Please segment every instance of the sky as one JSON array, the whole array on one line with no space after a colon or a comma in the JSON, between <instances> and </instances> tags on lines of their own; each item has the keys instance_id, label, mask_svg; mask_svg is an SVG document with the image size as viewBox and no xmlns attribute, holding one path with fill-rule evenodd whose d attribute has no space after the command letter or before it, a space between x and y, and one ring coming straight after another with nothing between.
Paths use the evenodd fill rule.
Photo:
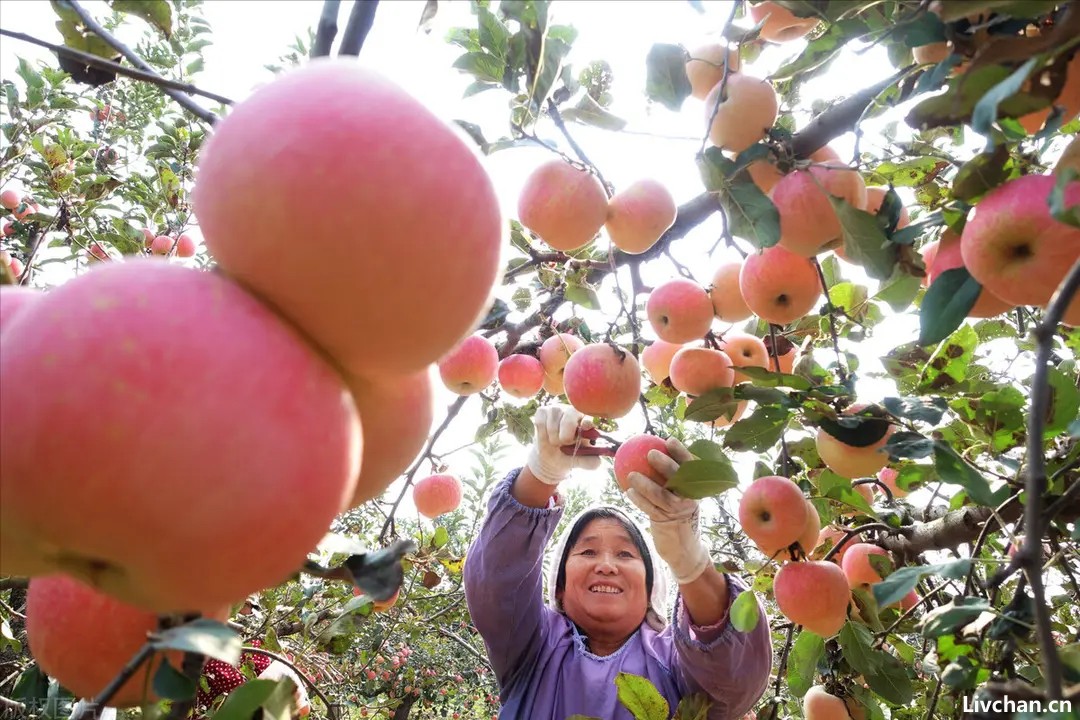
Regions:
<instances>
[{"instance_id":1,"label":"sky","mask_svg":"<svg viewBox=\"0 0 1080 720\"><path fill-rule=\"evenodd\" d=\"M572 24L579 33L569 60L577 69L596 59L607 59L614 71L612 112L628 120L630 133L616 133L571 124L571 133L617 190L640 177L653 177L666 185L679 204L703 191L694 160L705 125L705 103L689 97L679 113L648 102L645 96L645 57L654 42L676 43L693 48L716 37L729 14L731 4L722 0L701 3L706 11L700 14L687 2L605 2L556 0L552 5L552 22ZM467 0L443 0L427 34L417 29L424 3L420 0L383 1L358 61L389 76L447 120L462 119L483 125L489 140L508 133L508 94L494 90L464 100L461 93L472 80L450 66L461 51L444 40L448 28L475 25ZM322 4L319 0L257 2L224 0L207 0L202 13L212 26L214 44L204 50L206 64L194 84L239 101L273 77L263 66L277 61L295 37L317 22ZM836 69L804 85L804 104L847 96L894 71L881 47L857 54L848 49L836 62ZM897 391L892 383L866 378L865 373L880 370L879 355L897 344L896 337L913 337L915 326L911 317L891 317L877 329L876 336L852 348L861 358L860 400L878 400ZM515 148L484 158L507 218L515 214L517 194L530 168L552 156L543 149ZM716 265L739 257L725 247L708 256L722 229L718 214L676 244L673 255L694 271L696 280L707 286ZM46 0L0 0L0 21L4 27L59 43L54 14ZM473 398L435 450L446 450L468 443L470 433L481 423L479 399ZM0 75L12 80L16 56L49 61L49 52L4 37L0 44ZM803 49L804 40L771 47L743 71L763 77ZM661 259L643 268L643 282L654 286L675 275L672 265ZM862 148L874 147L877 132L904 109L867 123ZM120 37L133 44L145 27L134 19L121 28ZM455 397L440 387L436 401L436 425ZM620 423L619 436L626 437L644 427L639 416ZM609 315L618 307L610 282L599 293ZM587 487L603 480L606 469L597 473L583 473L572 483ZM850 159L854 139L850 134L832 143L842 156ZM537 132L567 149L550 123L544 123ZM506 469L524 461L526 448L515 445ZM747 483L754 458L742 455L737 461ZM107 11L103 2L85 2L85 7L99 18ZM343 31L352 3L343 1L338 26ZM865 277L858 268L845 264L846 276L857 281ZM467 452L447 458L452 461L470 464ZM810 118L798 117L801 128ZM571 313L568 305L558 319Z\"/></svg>"}]
</instances>

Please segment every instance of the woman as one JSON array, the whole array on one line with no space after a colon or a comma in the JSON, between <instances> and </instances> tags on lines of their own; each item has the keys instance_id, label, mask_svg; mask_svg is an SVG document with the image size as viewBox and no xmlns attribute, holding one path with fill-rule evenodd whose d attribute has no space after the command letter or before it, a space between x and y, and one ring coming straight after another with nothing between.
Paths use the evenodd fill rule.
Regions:
<instances>
[{"instance_id":1,"label":"woman","mask_svg":"<svg viewBox=\"0 0 1080 720\"><path fill-rule=\"evenodd\" d=\"M618 508L591 508L575 518L549 557L547 605L542 590L542 557L561 515L562 503L555 490L574 468L598 469L599 457L563 454L560 446L576 444L579 429L590 427L580 413L563 406L540 407L534 418L536 435L526 466L512 473L494 489L482 529L467 554L464 572L466 597L472 618L484 640L500 686L502 720L564 720L575 714L606 720L633 718L618 700L614 681L620 672L646 677L668 701L672 713L683 696L703 692L712 704L708 720L735 719L746 713L763 693L769 678L772 651L768 625L764 617L750 633L739 632L727 622L732 599L747 589L738 579L719 573L713 565L697 529L698 503L680 498L640 474L632 473L627 495L650 519L652 542ZM666 444L671 457L652 450L650 464L668 478L692 455L672 438ZM680 587L670 625L666 614L666 572L657 559L662 559Z\"/></svg>"}]
</instances>

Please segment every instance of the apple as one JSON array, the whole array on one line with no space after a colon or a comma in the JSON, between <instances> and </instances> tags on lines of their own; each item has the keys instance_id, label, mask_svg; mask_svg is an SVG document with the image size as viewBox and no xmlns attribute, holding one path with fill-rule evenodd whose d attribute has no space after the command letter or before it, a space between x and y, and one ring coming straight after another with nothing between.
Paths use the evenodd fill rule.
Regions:
<instances>
[{"instance_id":1,"label":"apple","mask_svg":"<svg viewBox=\"0 0 1080 720\"><path fill-rule=\"evenodd\" d=\"M866 194L865 211L871 214L876 215L880 209L889 190L887 187L872 186L866 188ZM907 207L901 206L899 216L897 221L896 230L902 229L910 224L910 214Z\"/></svg>"},{"instance_id":2,"label":"apple","mask_svg":"<svg viewBox=\"0 0 1080 720\"><path fill-rule=\"evenodd\" d=\"M583 414L612 419L618 419L628 414L639 400L641 387L641 371L637 359L623 348L610 344L590 344L570 356L564 371L564 385L566 397L571 405Z\"/></svg>"},{"instance_id":3,"label":"apple","mask_svg":"<svg viewBox=\"0 0 1080 720\"><path fill-rule=\"evenodd\" d=\"M762 139L775 122L779 111L779 99L774 89L768 81L741 73L729 73L726 83L717 84L705 97L705 122L711 122L708 128L709 140L717 147L737 153L741 152ZM725 98L717 106L721 88L725 90Z\"/></svg>"},{"instance_id":4,"label":"apple","mask_svg":"<svg viewBox=\"0 0 1080 720\"><path fill-rule=\"evenodd\" d=\"M459 395L468 396L482 391L494 382L498 371L499 360L498 353L493 343L486 337L479 335L471 335L463 340L438 362L439 375L447 389Z\"/></svg>"},{"instance_id":5,"label":"apple","mask_svg":"<svg viewBox=\"0 0 1080 720\"><path fill-rule=\"evenodd\" d=\"M785 563L774 576L773 593L781 613L790 621L824 638L828 638L836 634L846 622L851 593L843 571L835 563L819 561Z\"/></svg>"},{"instance_id":6,"label":"apple","mask_svg":"<svg viewBox=\"0 0 1080 720\"><path fill-rule=\"evenodd\" d=\"M372 379L348 377L347 383L360 415L364 420L364 441L358 478L348 508L355 508L382 494L391 483L401 476L420 453L429 436L434 417L433 379L436 369L432 366L424 370L399 376L389 376Z\"/></svg>"},{"instance_id":7,"label":"apple","mask_svg":"<svg viewBox=\"0 0 1080 720\"><path fill-rule=\"evenodd\" d=\"M200 150L192 199L206 248L221 269L292 322L341 367L361 376L396 375L422 370L440 358L479 324L488 308L503 265L501 255L507 230L495 189L479 157L462 133L387 78L347 58L318 58L280 74L229 110ZM297 212L304 198L317 198L318 212Z\"/></svg>"},{"instance_id":8,"label":"apple","mask_svg":"<svg viewBox=\"0 0 1080 720\"><path fill-rule=\"evenodd\" d=\"M44 295L41 291L30 287L15 285L0 285L0 333L4 330L22 309Z\"/></svg>"},{"instance_id":9,"label":"apple","mask_svg":"<svg viewBox=\"0 0 1080 720\"><path fill-rule=\"evenodd\" d=\"M665 440L654 435L648 434L640 434L632 437L623 442L615 452L614 461L614 472L617 483L624 493L629 487L629 473L634 472L641 473L656 483L662 486L666 485L666 478L652 467L649 463L647 457L651 450L656 450L666 455L670 455L667 449Z\"/></svg>"},{"instance_id":10,"label":"apple","mask_svg":"<svg viewBox=\"0 0 1080 720\"><path fill-rule=\"evenodd\" d=\"M711 299L705 289L693 281L678 277L655 288L649 295L646 305L646 312L651 326L660 339L670 343L685 343L700 339L710 329L714 315L714 311Z\"/></svg>"},{"instance_id":11,"label":"apple","mask_svg":"<svg viewBox=\"0 0 1080 720\"><path fill-rule=\"evenodd\" d=\"M193 257L197 251L196 241L188 234L184 233L177 238L176 245L176 256L180 258L186 258Z\"/></svg>"},{"instance_id":12,"label":"apple","mask_svg":"<svg viewBox=\"0 0 1080 720\"><path fill-rule=\"evenodd\" d=\"M877 475L877 479L891 491L893 498L904 498L909 492L899 487L896 482L899 472L892 468L885 467L880 470Z\"/></svg>"},{"instance_id":13,"label":"apple","mask_svg":"<svg viewBox=\"0 0 1080 720\"><path fill-rule=\"evenodd\" d=\"M862 542L860 543L849 544L841 562L841 566L851 588L856 588L880 582L883 578L871 564L869 558L876 555L891 559L889 553L884 548L868 543Z\"/></svg>"},{"instance_id":14,"label":"apple","mask_svg":"<svg viewBox=\"0 0 1080 720\"><path fill-rule=\"evenodd\" d=\"M121 601L62 574L54 574L31 579L26 594L26 633L30 652L42 672L53 678L78 697L92 698L100 694L121 672L146 643L148 635L158 631L158 616L154 613ZM153 678L166 657L173 668L180 668L183 653L176 651L156 653L127 680L110 699L108 706L118 708L136 707L158 699L153 690ZM223 606L208 615L222 622L228 617L228 606Z\"/></svg>"},{"instance_id":15,"label":"apple","mask_svg":"<svg viewBox=\"0 0 1080 720\"><path fill-rule=\"evenodd\" d=\"M865 720L865 712L857 716L861 709L857 704L852 708L853 698L844 699L831 694L823 686L815 685L808 690L802 702L804 720Z\"/></svg>"},{"instance_id":16,"label":"apple","mask_svg":"<svg viewBox=\"0 0 1080 720\"><path fill-rule=\"evenodd\" d=\"M698 47L690 52L685 67L691 87L691 95L697 99L704 100L712 89L722 81L725 72L724 63L727 55L727 71L729 75L740 71L741 59L737 48L729 48L719 42Z\"/></svg>"},{"instance_id":17,"label":"apple","mask_svg":"<svg viewBox=\"0 0 1080 720\"><path fill-rule=\"evenodd\" d=\"M401 591L400 586L389 599L379 602L381 601L372 600L372 612L385 612L394 606L399 599ZM353 591L354 596L359 596L365 594L360 588L354 586Z\"/></svg>"},{"instance_id":18,"label":"apple","mask_svg":"<svg viewBox=\"0 0 1080 720\"><path fill-rule=\"evenodd\" d=\"M539 359L544 369L545 375L543 388L552 395L560 395L564 393L563 380L564 368L570 356L585 346L584 342L576 336L566 333L558 333L544 340L539 351Z\"/></svg>"},{"instance_id":19,"label":"apple","mask_svg":"<svg viewBox=\"0 0 1080 720\"><path fill-rule=\"evenodd\" d=\"M828 525L821 529L818 538L815 549L821 548L821 553L814 553L822 557L842 540L846 536L846 532L834 526ZM844 555L854 542L850 541L837 551L831 560L840 563Z\"/></svg>"},{"instance_id":20,"label":"apple","mask_svg":"<svg viewBox=\"0 0 1080 720\"><path fill-rule=\"evenodd\" d=\"M946 229L934 248L927 248L923 256L927 269L926 281L929 286L936 278L948 270L965 266L962 255L961 236L949 229ZM983 287L973 307L968 312L968 317L977 318L987 318L996 316L1011 309L1013 305L997 297Z\"/></svg>"},{"instance_id":21,"label":"apple","mask_svg":"<svg viewBox=\"0 0 1080 720\"><path fill-rule=\"evenodd\" d=\"M8 189L0 192L0 206L10 211L14 211L20 204L19 194L14 190Z\"/></svg>"},{"instance_id":22,"label":"apple","mask_svg":"<svg viewBox=\"0 0 1080 720\"><path fill-rule=\"evenodd\" d=\"M747 169L751 179L764 194L769 194L785 173L781 172L777 165L769 159L760 159L748 164ZM820 164L829 163L841 164L839 156L832 148L826 145L811 153L808 159L812 162Z\"/></svg>"},{"instance_id":23,"label":"apple","mask_svg":"<svg viewBox=\"0 0 1080 720\"><path fill-rule=\"evenodd\" d=\"M423 478L413 484L412 498L415 506L420 514L430 519L455 510L459 507L463 496L463 489L460 480L453 475L446 473L438 473Z\"/></svg>"},{"instance_id":24,"label":"apple","mask_svg":"<svg viewBox=\"0 0 1080 720\"><path fill-rule=\"evenodd\" d=\"M642 351L640 357L640 362L655 384L661 384L669 377L671 362L676 352L682 349L683 345L666 342L662 340L656 340Z\"/></svg>"},{"instance_id":25,"label":"apple","mask_svg":"<svg viewBox=\"0 0 1080 720\"><path fill-rule=\"evenodd\" d=\"M759 32L759 37L770 42L781 43L788 42L803 37L813 30L818 24L818 18L812 17L800 17L784 7L774 2L761 2L750 6L750 17L756 25L764 22Z\"/></svg>"},{"instance_id":26,"label":"apple","mask_svg":"<svg viewBox=\"0 0 1080 720\"><path fill-rule=\"evenodd\" d=\"M780 245L795 254L812 257L826 249L830 244L842 243L843 237L840 221L829 198L830 194L860 209L866 206L867 196L865 184L860 174L838 162L825 165L814 165L804 170L797 170L786 175L773 187L770 196L780 216Z\"/></svg>"},{"instance_id":27,"label":"apple","mask_svg":"<svg viewBox=\"0 0 1080 720\"><path fill-rule=\"evenodd\" d=\"M807 503L800 487L786 477L776 476L763 476L754 480L744 493L739 505L738 514L743 531L765 554L771 556L800 539L806 526L808 515Z\"/></svg>"},{"instance_id":28,"label":"apple","mask_svg":"<svg viewBox=\"0 0 1080 720\"><path fill-rule=\"evenodd\" d=\"M1050 214L1047 200L1055 185L1055 177L1048 175L1027 175L1013 179L993 189L980 200L964 226L960 244L963 263L986 290L1002 300L1015 305L1042 305L1048 301L1071 267L1080 257L1080 229L1054 220ZM1066 205L1080 205L1080 181L1068 182L1064 193Z\"/></svg>"},{"instance_id":29,"label":"apple","mask_svg":"<svg viewBox=\"0 0 1080 720\"><path fill-rule=\"evenodd\" d=\"M1053 105L1062 109L1061 123L1065 124L1080 115L1080 53L1075 53L1066 66L1066 79ZM1051 108L1047 107L1018 118L1019 122L1029 134L1036 134L1043 126L1051 113ZM1035 73L1029 82L1037 82L1039 78L1039 73Z\"/></svg>"},{"instance_id":30,"label":"apple","mask_svg":"<svg viewBox=\"0 0 1080 720\"><path fill-rule=\"evenodd\" d=\"M505 392L513 397L520 399L529 398L539 392L543 385L545 373L544 368L540 360L532 356L518 353L510 355L499 363L498 370L498 380L500 385Z\"/></svg>"},{"instance_id":31,"label":"apple","mask_svg":"<svg viewBox=\"0 0 1080 720\"><path fill-rule=\"evenodd\" d=\"M946 41L942 41L919 46L912 48L913 57L915 62L920 65L940 63L952 54L952 44Z\"/></svg>"},{"instance_id":32,"label":"apple","mask_svg":"<svg viewBox=\"0 0 1080 720\"><path fill-rule=\"evenodd\" d=\"M718 342L719 349L729 357L734 368L751 367L768 368L769 364L768 352L764 343L761 339L751 334L734 331L729 331L722 336ZM749 377L741 373L736 369L734 373L734 384L751 381Z\"/></svg>"},{"instance_id":33,"label":"apple","mask_svg":"<svg viewBox=\"0 0 1080 720\"><path fill-rule=\"evenodd\" d=\"M578 249L592 240L604 225L608 215L608 199L602 184L594 174L580 169L561 159L553 159L542 164L533 170L527 178L518 198L518 217L522 225L538 235L543 241L556 250L567 252Z\"/></svg>"},{"instance_id":34,"label":"apple","mask_svg":"<svg viewBox=\"0 0 1080 720\"><path fill-rule=\"evenodd\" d=\"M715 317L726 323L733 323L745 320L753 314L743 298L739 285L739 277L743 262L728 262L719 266L715 272L708 292L712 303Z\"/></svg>"},{"instance_id":35,"label":"apple","mask_svg":"<svg viewBox=\"0 0 1080 720\"><path fill-rule=\"evenodd\" d=\"M813 310L821 295L821 286L816 269L808 258L793 253L778 245L747 257L740 273L740 289L748 307L761 319L774 324L785 325L803 317Z\"/></svg>"},{"instance_id":36,"label":"apple","mask_svg":"<svg viewBox=\"0 0 1080 720\"><path fill-rule=\"evenodd\" d=\"M917 592L913 588L905 597L900 600L899 604L902 611L906 611L917 605L921 600L921 599Z\"/></svg>"},{"instance_id":37,"label":"apple","mask_svg":"<svg viewBox=\"0 0 1080 720\"><path fill-rule=\"evenodd\" d=\"M56 568L126 602L157 612L203 611L236 602L295 573L352 495L359 469L362 439L356 406L340 376L271 310L224 276L143 258L127 262L99 264L22 307L3 330L0 377L20 380L0 383L0 527L43 555ZM247 515L259 518L259 533L236 519L240 500ZM162 368L197 369L198 383L186 372L168 372ZM274 537L273 552L266 552L266 537Z\"/></svg>"},{"instance_id":38,"label":"apple","mask_svg":"<svg viewBox=\"0 0 1080 720\"><path fill-rule=\"evenodd\" d=\"M743 400L738 402L734 411L729 415L721 415L708 423L713 427L719 429L730 426L737 421L744 415L748 405L748 400Z\"/></svg>"},{"instance_id":39,"label":"apple","mask_svg":"<svg viewBox=\"0 0 1080 720\"><path fill-rule=\"evenodd\" d=\"M807 508L807 520L797 541L805 557L809 557L818 545L821 531L820 515L811 501L806 500ZM790 560L796 560L789 550L785 549L780 551L779 558Z\"/></svg>"},{"instance_id":40,"label":"apple","mask_svg":"<svg viewBox=\"0 0 1080 720\"><path fill-rule=\"evenodd\" d=\"M22 275L25 268L21 260L16 257L11 257L8 264L14 278L19 279Z\"/></svg>"},{"instance_id":41,"label":"apple","mask_svg":"<svg viewBox=\"0 0 1080 720\"><path fill-rule=\"evenodd\" d=\"M859 432L866 436L870 444L859 446L847 444L833 436L823 427L819 427L816 436L816 447L822 460L827 467L842 477L853 479L871 476L886 466L889 460L888 454L883 449L896 427L883 418L868 418L861 421ZM856 414L865 409L867 405L855 404L844 410L844 415Z\"/></svg>"},{"instance_id":42,"label":"apple","mask_svg":"<svg viewBox=\"0 0 1080 720\"><path fill-rule=\"evenodd\" d=\"M664 185L653 179L643 179L629 185L623 190L613 196L609 203L605 227L613 245L628 254L640 254L652 247L675 222L677 210L673 197Z\"/></svg>"},{"instance_id":43,"label":"apple","mask_svg":"<svg viewBox=\"0 0 1080 720\"><path fill-rule=\"evenodd\" d=\"M678 390L692 396L700 396L713 389L732 386L734 381L734 373L731 360L724 352L710 348L690 347L683 347L673 355L670 367L670 377L672 385Z\"/></svg>"}]
</instances>

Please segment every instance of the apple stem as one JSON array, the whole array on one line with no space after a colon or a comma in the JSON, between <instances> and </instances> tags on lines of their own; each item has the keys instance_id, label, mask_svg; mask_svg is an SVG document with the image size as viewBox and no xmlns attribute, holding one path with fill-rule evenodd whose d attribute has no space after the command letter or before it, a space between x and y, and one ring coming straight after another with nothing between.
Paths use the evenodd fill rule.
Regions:
<instances>
[{"instance_id":1,"label":"apple stem","mask_svg":"<svg viewBox=\"0 0 1080 720\"><path fill-rule=\"evenodd\" d=\"M318 24L316 38L311 51L311 58L329 56L338 29L337 22L340 8L340 0L324 0Z\"/></svg>"},{"instance_id":2,"label":"apple stem","mask_svg":"<svg viewBox=\"0 0 1080 720\"><path fill-rule=\"evenodd\" d=\"M829 294L829 290L823 270L816 257L811 259L819 277L822 290L825 297L826 309L828 315L830 334L834 351L836 356L838 373L842 385L849 385L849 378L846 369L843 364L838 342L838 333L836 328L835 315L837 309L832 302Z\"/></svg>"}]
</instances>

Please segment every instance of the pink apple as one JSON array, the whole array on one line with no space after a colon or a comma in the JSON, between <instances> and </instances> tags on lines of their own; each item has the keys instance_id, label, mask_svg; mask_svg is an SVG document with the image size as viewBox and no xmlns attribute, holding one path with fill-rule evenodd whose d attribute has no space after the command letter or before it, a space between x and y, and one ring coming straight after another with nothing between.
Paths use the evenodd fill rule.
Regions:
<instances>
[{"instance_id":1,"label":"pink apple","mask_svg":"<svg viewBox=\"0 0 1080 720\"><path fill-rule=\"evenodd\" d=\"M707 292L699 285L687 279L678 278L667 282L653 290L650 294L646 304L646 312L652 328L661 339L671 343L685 343L700 339L710 329L714 314L712 302Z\"/></svg>"},{"instance_id":2,"label":"pink apple","mask_svg":"<svg viewBox=\"0 0 1080 720\"><path fill-rule=\"evenodd\" d=\"M496 378L499 363L498 352L490 340L480 335L471 335L462 341L438 362L440 376L445 386L454 393L461 395L469 395L477 393L488 387Z\"/></svg>"},{"instance_id":3,"label":"pink apple","mask_svg":"<svg viewBox=\"0 0 1080 720\"><path fill-rule=\"evenodd\" d=\"M503 390L508 394L516 398L522 399L531 397L540 391L544 381L544 368L540 360L532 356L518 353L511 355L501 361L498 368L498 381Z\"/></svg>"}]
</instances>

